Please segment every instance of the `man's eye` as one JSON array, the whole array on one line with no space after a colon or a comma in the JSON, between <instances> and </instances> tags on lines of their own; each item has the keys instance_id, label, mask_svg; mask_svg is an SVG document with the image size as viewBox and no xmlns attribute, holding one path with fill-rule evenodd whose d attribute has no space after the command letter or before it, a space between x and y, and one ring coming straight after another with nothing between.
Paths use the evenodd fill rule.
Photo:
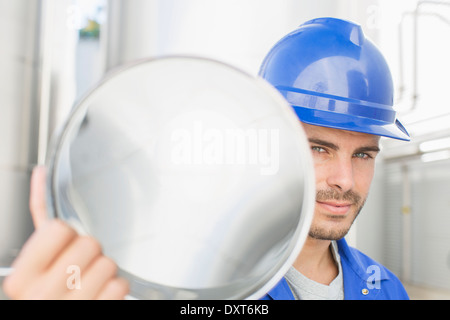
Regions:
<instances>
[{"instance_id":1,"label":"man's eye","mask_svg":"<svg viewBox=\"0 0 450 320\"><path fill-rule=\"evenodd\" d=\"M322 153L327 151L323 148L318 146L312 146L311 149L313 151L321 153Z\"/></svg>"},{"instance_id":2,"label":"man's eye","mask_svg":"<svg viewBox=\"0 0 450 320\"><path fill-rule=\"evenodd\" d=\"M368 159L372 158L369 154L365 153L361 153L363 152L354 154L354 157L364 159Z\"/></svg>"}]
</instances>

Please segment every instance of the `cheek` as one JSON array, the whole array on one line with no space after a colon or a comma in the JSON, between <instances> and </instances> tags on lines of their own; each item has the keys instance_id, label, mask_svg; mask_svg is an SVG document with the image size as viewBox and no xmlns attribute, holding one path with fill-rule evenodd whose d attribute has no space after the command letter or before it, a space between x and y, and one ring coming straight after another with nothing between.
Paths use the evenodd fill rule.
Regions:
<instances>
[{"instance_id":1,"label":"cheek","mask_svg":"<svg viewBox=\"0 0 450 320\"><path fill-rule=\"evenodd\" d=\"M316 184L316 189L320 190L327 186L327 179L329 174L328 173L326 164L314 163L314 169Z\"/></svg>"},{"instance_id":2,"label":"cheek","mask_svg":"<svg viewBox=\"0 0 450 320\"><path fill-rule=\"evenodd\" d=\"M373 179L374 173L374 165L372 164L367 164L369 165L357 166L356 166L354 171L355 187L355 191L363 195L367 196Z\"/></svg>"}]
</instances>

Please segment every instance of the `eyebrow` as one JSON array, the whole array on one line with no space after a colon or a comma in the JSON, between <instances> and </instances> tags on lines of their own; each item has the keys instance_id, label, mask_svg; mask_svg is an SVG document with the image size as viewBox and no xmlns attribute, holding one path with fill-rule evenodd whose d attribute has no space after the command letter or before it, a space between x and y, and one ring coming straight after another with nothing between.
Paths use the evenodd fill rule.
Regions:
<instances>
[{"instance_id":1,"label":"eyebrow","mask_svg":"<svg viewBox=\"0 0 450 320\"><path fill-rule=\"evenodd\" d=\"M339 147L336 145L330 142L324 140L313 138L308 138L309 142L312 143L316 144L330 148L334 150L339 150Z\"/></svg>"},{"instance_id":2,"label":"eyebrow","mask_svg":"<svg viewBox=\"0 0 450 320\"><path fill-rule=\"evenodd\" d=\"M309 142L315 144L327 147L334 150L339 150L339 146L335 144L328 141L323 140L315 138L308 138ZM376 153L380 152L380 148L376 145L373 145L369 146L364 146L356 149L354 153L369 152L376 152Z\"/></svg>"},{"instance_id":3,"label":"eyebrow","mask_svg":"<svg viewBox=\"0 0 450 320\"><path fill-rule=\"evenodd\" d=\"M376 153L380 152L380 148L377 146L365 146L367 147L362 147L357 149L356 151L355 149L355 153L368 152L376 152Z\"/></svg>"}]
</instances>

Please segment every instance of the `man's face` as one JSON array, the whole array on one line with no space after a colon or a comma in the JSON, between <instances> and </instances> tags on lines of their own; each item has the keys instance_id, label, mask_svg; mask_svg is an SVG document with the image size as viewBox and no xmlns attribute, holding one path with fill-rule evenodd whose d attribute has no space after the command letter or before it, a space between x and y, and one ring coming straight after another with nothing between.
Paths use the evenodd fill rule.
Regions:
<instances>
[{"instance_id":1,"label":"man's face","mask_svg":"<svg viewBox=\"0 0 450 320\"><path fill-rule=\"evenodd\" d=\"M309 236L316 239L329 240L338 240L345 236L362 208L368 194L374 172L375 158L379 151L379 137L374 135L317 126L302 123L311 147L314 162L316 179L316 200L314 217L312 223Z\"/></svg>"}]
</instances>

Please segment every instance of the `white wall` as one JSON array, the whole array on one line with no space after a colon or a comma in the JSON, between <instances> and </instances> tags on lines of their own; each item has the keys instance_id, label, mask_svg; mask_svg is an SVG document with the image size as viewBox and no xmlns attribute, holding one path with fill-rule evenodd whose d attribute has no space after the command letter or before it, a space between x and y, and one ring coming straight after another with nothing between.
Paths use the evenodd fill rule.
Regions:
<instances>
[{"instance_id":1,"label":"white wall","mask_svg":"<svg viewBox=\"0 0 450 320\"><path fill-rule=\"evenodd\" d=\"M205 56L229 63L253 74L257 74L261 62L267 52L280 38L307 20L321 16L332 16L351 19L363 24L370 37L375 37L377 31L373 24L375 12L366 8L376 3L376 0L247 0L188 0L138 0L128 1L112 0L107 3L112 14L106 29L109 33L108 38L107 68L136 58L172 54L185 54Z\"/></svg>"}]
</instances>

